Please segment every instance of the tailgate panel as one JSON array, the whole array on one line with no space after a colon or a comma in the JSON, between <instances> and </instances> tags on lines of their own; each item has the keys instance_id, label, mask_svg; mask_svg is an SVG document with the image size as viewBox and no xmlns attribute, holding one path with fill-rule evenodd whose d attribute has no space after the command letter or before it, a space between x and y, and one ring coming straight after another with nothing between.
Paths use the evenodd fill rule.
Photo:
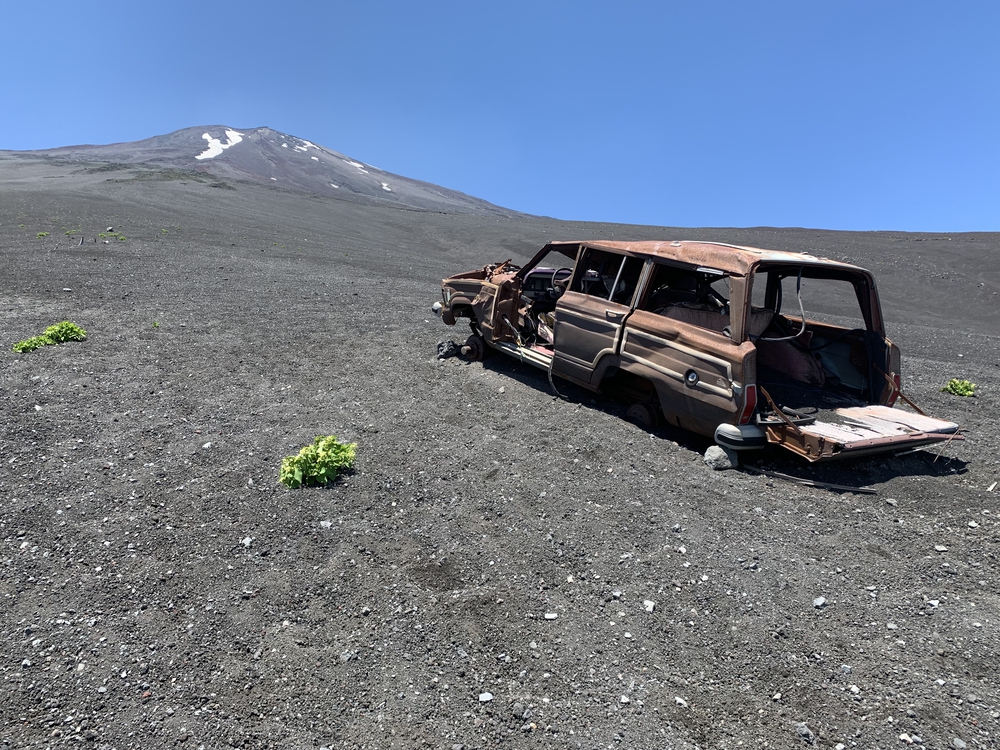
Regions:
<instances>
[{"instance_id":1,"label":"tailgate panel","mask_svg":"<svg viewBox=\"0 0 1000 750\"><path fill-rule=\"evenodd\" d=\"M835 414L842 420L838 423L819 421L806 425L771 424L766 427L768 440L803 456L812 462L848 456L859 456L911 448L938 442L964 439L958 434L959 424L880 405L868 406L836 409Z\"/></svg>"}]
</instances>

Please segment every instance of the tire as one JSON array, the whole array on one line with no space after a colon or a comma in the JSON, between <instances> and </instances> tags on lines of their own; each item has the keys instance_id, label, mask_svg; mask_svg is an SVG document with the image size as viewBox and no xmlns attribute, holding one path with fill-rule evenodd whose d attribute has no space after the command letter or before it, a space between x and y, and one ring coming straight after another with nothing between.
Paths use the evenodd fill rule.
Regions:
<instances>
[{"instance_id":1,"label":"tire","mask_svg":"<svg viewBox=\"0 0 1000 750\"><path fill-rule=\"evenodd\" d=\"M659 417L658 410L655 404L648 402L637 402L630 405L626 411L626 418L638 426L648 431L654 431L658 426L660 421Z\"/></svg>"}]
</instances>

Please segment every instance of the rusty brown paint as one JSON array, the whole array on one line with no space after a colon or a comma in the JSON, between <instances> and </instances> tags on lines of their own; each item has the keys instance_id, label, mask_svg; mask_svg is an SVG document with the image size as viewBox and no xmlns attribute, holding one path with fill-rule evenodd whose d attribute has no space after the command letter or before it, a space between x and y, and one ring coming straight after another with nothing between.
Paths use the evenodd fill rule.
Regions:
<instances>
[{"instance_id":1,"label":"rusty brown paint","mask_svg":"<svg viewBox=\"0 0 1000 750\"><path fill-rule=\"evenodd\" d=\"M696 241L638 242L590 240L548 243L522 268L508 260L443 279L441 317L449 326L464 316L485 348L495 349L594 391L611 390L649 408L669 422L719 439L722 426L738 427L737 434L759 444L776 443L812 461L893 450L947 440L950 436L932 430L883 435L856 427L858 438L834 423L816 422L812 430L785 414L786 406L758 380L765 375L772 390L776 371L792 383L845 394L858 404L880 406L893 402L899 391L883 372L900 373L900 350L887 338L874 276L861 267L808 254ZM853 286L863 329L814 320L781 303L781 282L796 277L844 282ZM765 308L752 307L754 278L764 285ZM541 320L555 320L548 339L539 338ZM729 297L723 300L711 285L724 280ZM755 404L749 400L752 389L761 396ZM655 300L668 291L662 308ZM537 281L549 286L539 295ZM802 296L796 281L796 300Z\"/></svg>"}]
</instances>

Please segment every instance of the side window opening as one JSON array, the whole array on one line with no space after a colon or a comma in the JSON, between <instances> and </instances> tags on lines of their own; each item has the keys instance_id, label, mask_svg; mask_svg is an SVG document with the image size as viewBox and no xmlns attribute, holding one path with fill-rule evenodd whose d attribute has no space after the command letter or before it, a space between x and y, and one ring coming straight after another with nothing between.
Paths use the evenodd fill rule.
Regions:
<instances>
[{"instance_id":1,"label":"side window opening","mask_svg":"<svg viewBox=\"0 0 1000 750\"><path fill-rule=\"evenodd\" d=\"M639 308L669 318L730 336L730 280L728 276L716 272L655 262L645 298Z\"/></svg>"},{"instance_id":2,"label":"side window opening","mask_svg":"<svg viewBox=\"0 0 1000 750\"><path fill-rule=\"evenodd\" d=\"M805 394L811 394L812 404L823 398L835 405L852 405L836 399L864 399L883 385L873 365L878 359L876 343L869 335L868 315L863 304L864 280L858 277L819 271L808 267L783 266L756 273L752 280L751 308L748 331L750 340L756 343L758 381L776 398L788 405L803 399Z\"/></svg>"},{"instance_id":3,"label":"side window opening","mask_svg":"<svg viewBox=\"0 0 1000 750\"><path fill-rule=\"evenodd\" d=\"M574 268L578 246L559 245L538 257L529 265L520 270L521 281L519 288L522 303L531 305L535 313L553 310L559 297L564 291Z\"/></svg>"},{"instance_id":4,"label":"side window opening","mask_svg":"<svg viewBox=\"0 0 1000 750\"><path fill-rule=\"evenodd\" d=\"M636 258L587 247L578 266L570 288L573 291L624 305L630 304L635 292L643 267L643 261Z\"/></svg>"},{"instance_id":5,"label":"side window opening","mask_svg":"<svg viewBox=\"0 0 1000 750\"><path fill-rule=\"evenodd\" d=\"M807 322L849 330L862 330L868 327L855 282L849 278L819 277L795 267L783 267L765 272L759 271L752 278L750 335L754 338L767 334L767 339L793 334L803 329L803 315Z\"/></svg>"},{"instance_id":6,"label":"side window opening","mask_svg":"<svg viewBox=\"0 0 1000 750\"><path fill-rule=\"evenodd\" d=\"M857 291L851 282L839 279L821 279L806 277L799 279L797 275L786 275L781 278L779 300L779 313L787 317L801 319L798 300L801 293L806 316L809 320L852 329L862 329L866 328L859 302Z\"/></svg>"}]
</instances>

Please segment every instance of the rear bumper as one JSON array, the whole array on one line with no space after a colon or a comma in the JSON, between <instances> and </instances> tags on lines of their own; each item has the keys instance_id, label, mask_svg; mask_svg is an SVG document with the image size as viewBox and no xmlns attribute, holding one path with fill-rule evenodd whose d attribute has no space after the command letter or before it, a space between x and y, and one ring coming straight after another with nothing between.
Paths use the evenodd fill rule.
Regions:
<instances>
[{"instance_id":1,"label":"rear bumper","mask_svg":"<svg viewBox=\"0 0 1000 750\"><path fill-rule=\"evenodd\" d=\"M743 425L733 425L725 423L720 425L715 429L714 437L717 444L722 447L738 451L759 449L765 447L768 443L768 437L764 430L756 425L749 424Z\"/></svg>"}]
</instances>

